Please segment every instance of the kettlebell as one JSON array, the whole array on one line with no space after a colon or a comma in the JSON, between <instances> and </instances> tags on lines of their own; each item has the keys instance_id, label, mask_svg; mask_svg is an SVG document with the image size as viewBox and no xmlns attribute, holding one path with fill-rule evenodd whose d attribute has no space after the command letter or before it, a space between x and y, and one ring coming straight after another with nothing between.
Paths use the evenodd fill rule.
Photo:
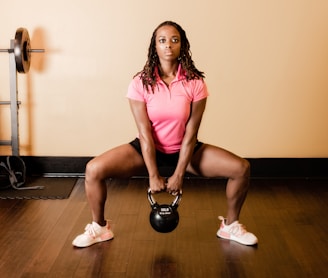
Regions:
<instances>
[{"instance_id":1,"label":"kettlebell","mask_svg":"<svg viewBox=\"0 0 328 278\"><path fill-rule=\"evenodd\" d=\"M150 189L148 189L148 199L150 203L151 207L150 217L149 217L152 228L156 231L162 233L167 233L173 231L177 226L179 222L179 215L177 209L182 196L182 191L178 193L173 201L170 205L166 204L158 204L153 197Z\"/></svg>"}]
</instances>

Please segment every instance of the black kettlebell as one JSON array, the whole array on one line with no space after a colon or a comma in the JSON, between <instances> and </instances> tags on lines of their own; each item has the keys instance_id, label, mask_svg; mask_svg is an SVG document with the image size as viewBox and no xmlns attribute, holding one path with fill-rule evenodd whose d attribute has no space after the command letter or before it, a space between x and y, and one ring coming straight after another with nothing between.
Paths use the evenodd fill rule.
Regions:
<instances>
[{"instance_id":1,"label":"black kettlebell","mask_svg":"<svg viewBox=\"0 0 328 278\"><path fill-rule=\"evenodd\" d=\"M167 233L173 231L177 226L179 222L179 215L177 209L182 196L182 191L178 194L176 196L171 205L165 204L158 204L153 197L150 188L148 191L148 199L150 203L152 209L150 213L150 223L154 230L161 233Z\"/></svg>"}]
</instances>

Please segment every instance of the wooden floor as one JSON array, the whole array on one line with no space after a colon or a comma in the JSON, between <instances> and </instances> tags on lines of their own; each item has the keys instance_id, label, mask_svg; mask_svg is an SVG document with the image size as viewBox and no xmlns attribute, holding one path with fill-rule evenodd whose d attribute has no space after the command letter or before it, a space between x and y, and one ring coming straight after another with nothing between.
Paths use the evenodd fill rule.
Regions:
<instances>
[{"instance_id":1,"label":"wooden floor","mask_svg":"<svg viewBox=\"0 0 328 278\"><path fill-rule=\"evenodd\" d=\"M63 200L0 200L0 271L1 277L161 277L289 277L326 277L328 270L328 180L305 180L292 179L284 180L252 179L252 186L242 212L240 221L260 239L257 247L249 247L217 238L218 215L225 214L224 180L186 179L183 196L179 209L180 223L176 230L168 234L160 234L152 230L148 221L150 208L146 195L147 179L114 180L109 183L107 214L111 220L115 236L113 240L82 249L72 247L71 242L76 235L82 232L85 226L90 220L90 214L84 193L83 179L79 179L69 199ZM162 193L155 196L158 202L170 202L166 194Z\"/></svg>"}]
</instances>

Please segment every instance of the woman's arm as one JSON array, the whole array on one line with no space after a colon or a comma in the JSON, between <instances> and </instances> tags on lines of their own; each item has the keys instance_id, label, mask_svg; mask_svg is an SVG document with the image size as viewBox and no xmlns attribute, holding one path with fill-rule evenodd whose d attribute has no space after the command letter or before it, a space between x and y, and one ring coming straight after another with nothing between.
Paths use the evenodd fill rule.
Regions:
<instances>
[{"instance_id":1,"label":"woman's arm","mask_svg":"<svg viewBox=\"0 0 328 278\"><path fill-rule=\"evenodd\" d=\"M156 162L156 152L155 145L153 140L151 126L149 118L147 113L146 106L145 102L129 99L130 107L136 123L139 134L140 143L143 156L148 171L149 177L150 187L153 192L160 191L165 189L165 182L164 178L160 177L160 176Z\"/></svg>"},{"instance_id":2,"label":"woman's arm","mask_svg":"<svg viewBox=\"0 0 328 278\"><path fill-rule=\"evenodd\" d=\"M193 154L194 149L196 142L199 128L206 105L206 98L198 101L191 104L191 114L186 126L185 134L182 143L178 163L174 173L168 180L167 191L172 192L176 192L182 190L182 185L184 174Z\"/></svg>"}]
</instances>

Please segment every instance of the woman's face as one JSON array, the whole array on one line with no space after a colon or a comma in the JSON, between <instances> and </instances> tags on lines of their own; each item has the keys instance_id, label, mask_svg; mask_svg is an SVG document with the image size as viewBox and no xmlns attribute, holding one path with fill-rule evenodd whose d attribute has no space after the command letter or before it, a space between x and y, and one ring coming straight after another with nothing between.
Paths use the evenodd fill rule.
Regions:
<instances>
[{"instance_id":1,"label":"woman's face","mask_svg":"<svg viewBox=\"0 0 328 278\"><path fill-rule=\"evenodd\" d=\"M178 31L175 27L168 25L166 25L159 28L156 33L156 49L160 62L165 61L175 61L179 58L180 54L181 44L181 40L180 35Z\"/></svg>"}]
</instances>

